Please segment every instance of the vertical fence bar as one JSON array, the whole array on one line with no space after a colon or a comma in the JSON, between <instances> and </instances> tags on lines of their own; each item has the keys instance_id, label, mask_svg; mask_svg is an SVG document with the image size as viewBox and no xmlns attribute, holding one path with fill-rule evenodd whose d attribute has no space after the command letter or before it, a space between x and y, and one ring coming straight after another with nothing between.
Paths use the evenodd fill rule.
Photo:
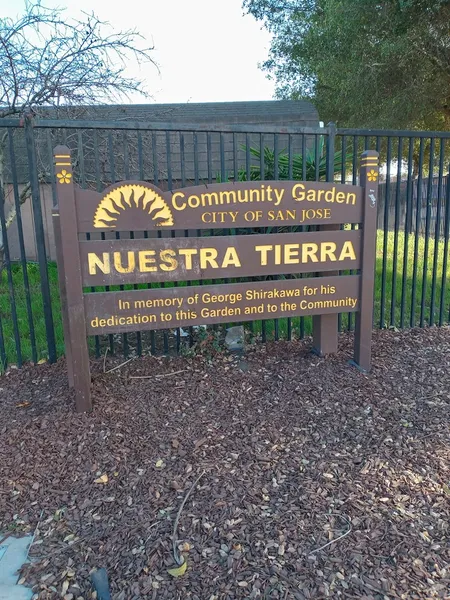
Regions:
<instances>
[{"instance_id":1,"label":"vertical fence bar","mask_svg":"<svg viewBox=\"0 0 450 600\"><path fill-rule=\"evenodd\" d=\"M248 132L245 135L245 173L246 181L251 181L251 165L250 142L250 138ZM255 324L253 320L249 322L249 328L251 333L254 334L254 328Z\"/></svg>"},{"instance_id":2,"label":"vertical fence bar","mask_svg":"<svg viewBox=\"0 0 450 600\"><path fill-rule=\"evenodd\" d=\"M401 185L402 167L403 145L403 138L399 137L398 142L397 165L397 175L396 190L395 205L394 228L394 240L393 257L392 280L391 303L391 310L390 323L391 327L395 326L396 317L397 277L398 250L399 234L400 210L401 206L400 203Z\"/></svg>"},{"instance_id":3,"label":"vertical fence bar","mask_svg":"<svg viewBox=\"0 0 450 600\"><path fill-rule=\"evenodd\" d=\"M445 143L445 139L441 138L440 142L439 155L438 189L437 196L436 218L434 238L434 252L433 259L432 280L431 289L430 312L429 324L434 326L435 320L436 286L437 282L437 275L440 239L441 219L442 189L443 182Z\"/></svg>"},{"instance_id":4,"label":"vertical fence bar","mask_svg":"<svg viewBox=\"0 0 450 600\"><path fill-rule=\"evenodd\" d=\"M198 145L198 136L197 132L194 132L193 135L194 160L194 184L197 185L199 184L199 166Z\"/></svg>"},{"instance_id":5,"label":"vertical fence bar","mask_svg":"<svg viewBox=\"0 0 450 600\"><path fill-rule=\"evenodd\" d=\"M46 132L47 149L49 164L51 165L53 161L53 147L52 132L49 128ZM54 173L52 169L50 169L49 177L50 177L52 192L52 204L53 208L57 204L56 185ZM8 130L8 134L10 134L12 130Z\"/></svg>"},{"instance_id":6,"label":"vertical fence bar","mask_svg":"<svg viewBox=\"0 0 450 600\"><path fill-rule=\"evenodd\" d=\"M82 188L86 188L86 176L85 172L84 153L82 134L82 130L78 130L77 134L78 156L79 178L80 183Z\"/></svg>"},{"instance_id":7,"label":"vertical fence bar","mask_svg":"<svg viewBox=\"0 0 450 600\"><path fill-rule=\"evenodd\" d=\"M38 359L37 358L36 338L32 308L31 297L26 256L23 228L21 209L21 201L18 184L16 160L14 148L13 133L9 128L8 133L8 139L10 163L14 197L14 204L15 208L20 254L20 259L22 270L22 275L24 286L27 315L28 327L30 338L32 360L36 363ZM50 165L53 161L53 156L51 150L51 158Z\"/></svg>"},{"instance_id":8,"label":"vertical fence bar","mask_svg":"<svg viewBox=\"0 0 450 600\"><path fill-rule=\"evenodd\" d=\"M274 135L274 180L279 180L279 156L278 158L279 150L278 145L279 141L277 132ZM274 319L274 329L275 341L279 341L279 319ZM273 229L273 231L278 234L279 228L275 226ZM274 279L278 280L279 278L277 275Z\"/></svg>"},{"instance_id":9,"label":"vertical fence bar","mask_svg":"<svg viewBox=\"0 0 450 600\"><path fill-rule=\"evenodd\" d=\"M314 153L315 159L315 181L319 181L320 179L320 149L319 147L322 143L322 136L316 135L315 136L315 155Z\"/></svg>"},{"instance_id":10,"label":"vertical fence bar","mask_svg":"<svg viewBox=\"0 0 450 600\"><path fill-rule=\"evenodd\" d=\"M342 184L345 184L346 180L347 160L347 136L343 134L341 141L341 169L340 176ZM348 331L351 331L353 327L353 314L348 312L347 321L347 327ZM354 229L355 225L351 223L351 229ZM353 270L349 272L353 275Z\"/></svg>"},{"instance_id":11,"label":"vertical fence bar","mask_svg":"<svg viewBox=\"0 0 450 600\"><path fill-rule=\"evenodd\" d=\"M441 327L444 323L445 299L446 295L447 277L448 254L450 222L450 167L449 165L446 183L445 208L444 242L443 255L443 261L441 286L439 320L439 324Z\"/></svg>"},{"instance_id":12,"label":"vertical fence bar","mask_svg":"<svg viewBox=\"0 0 450 600\"><path fill-rule=\"evenodd\" d=\"M259 147L260 145L260 179L265 181L265 165L264 138L263 133L259 135L260 142ZM266 324L267 324L266 320L262 320L261 324L262 342L265 343L267 339Z\"/></svg>"},{"instance_id":13,"label":"vertical fence bar","mask_svg":"<svg viewBox=\"0 0 450 600\"><path fill-rule=\"evenodd\" d=\"M3 325L1 315L0 316L0 357L1 363L0 368L0 372L6 370L8 364L7 359L5 347L3 329Z\"/></svg>"},{"instance_id":14,"label":"vertical fence bar","mask_svg":"<svg viewBox=\"0 0 450 600\"><path fill-rule=\"evenodd\" d=\"M158 158L157 151L157 140L156 133L152 131L152 149L153 171L153 179L155 186L159 186Z\"/></svg>"},{"instance_id":15,"label":"vertical fence bar","mask_svg":"<svg viewBox=\"0 0 450 600\"><path fill-rule=\"evenodd\" d=\"M287 179L292 181L293 177L293 142L292 135L288 133L288 166ZM289 317L287 320L287 337L290 342L292 339L292 318ZM297 228L293 229L296 230Z\"/></svg>"},{"instance_id":16,"label":"vertical fence bar","mask_svg":"<svg viewBox=\"0 0 450 600\"><path fill-rule=\"evenodd\" d=\"M208 131L206 135L207 147L207 173L208 183L212 183L212 149L211 132Z\"/></svg>"},{"instance_id":17,"label":"vertical fence bar","mask_svg":"<svg viewBox=\"0 0 450 600\"><path fill-rule=\"evenodd\" d=\"M400 327L404 328L405 323L406 311L407 285L408 281L408 259L409 245L410 223L412 208L412 168L413 158L414 138L410 137L409 139L408 162L407 174L406 197L405 225L404 228L404 252L403 257L402 280L401 305L400 320Z\"/></svg>"},{"instance_id":18,"label":"vertical fence bar","mask_svg":"<svg viewBox=\"0 0 450 600\"><path fill-rule=\"evenodd\" d=\"M52 312L51 298L45 244L45 237L39 187L35 142L32 121L27 117L25 120L25 132L31 189L31 193L33 210L33 216L39 266L42 299L44 312L44 316L49 362L54 363L57 357L53 317Z\"/></svg>"},{"instance_id":19,"label":"vertical fence bar","mask_svg":"<svg viewBox=\"0 0 450 600\"><path fill-rule=\"evenodd\" d=\"M94 152L95 168L96 188L99 193L102 189L102 185L100 169L99 142L98 144L98 131L94 129L93 133L94 139ZM113 334L108 334L109 346L109 350L112 355L114 352L114 338ZM105 241L106 236L103 231L101 234L101 239ZM109 291L109 286L106 286L104 290Z\"/></svg>"},{"instance_id":20,"label":"vertical fence bar","mask_svg":"<svg viewBox=\"0 0 450 600\"><path fill-rule=\"evenodd\" d=\"M115 160L114 147L112 133L108 131L108 146L110 167L111 183L116 183L116 165ZM123 352L125 357L128 358L128 337L126 333L122 333ZM115 232L116 239L120 239L120 232ZM123 284L118 288L122 291L124 288Z\"/></svg>"},{"instance_id":21,"label":"vertical fence bar","mask_svg":"<svg viewBox=\"0 0 450 600\"><path fill-rule=\"evenodd\" d=\"M432 198L433 181L434 161L435 140L431 137L430 142L429 173L428 174L427 197L426 218L425 229L424 259L422 275L422 291L421 298L420 321L420 327L423 327L425 322L425 310L427 286L428 274L428 257L430 233L430 222Z\"/></svg>"},{"instance_id":22,"label":"vertical fence bar","mask_svg":"<svg viewBox=\"0 0 450 600\"><path fill-rule=\"evenodd\" d=\"M4 266L6 268L11 312L11 318L16 354L17 364L19 368L22 366L22 352L19 327L17 314L17 310L15 298L13 277L10 257L8 237L8 233L6 225L5 210L5 199L3 186L0 185L0 229L2 234Z\"/></svg>"},{"instance_id":23,"label":"vertical fence bar","mask_svg":"<svg viewBox=\"0 0 450 600\"><path fill-rule=\"evenodd\" d=\"M389 228L389 217L390 195L390 180L392 151L392 138L388 135L387 140L386 176L385 193L384 205L383 244L382 273L381 295L380 316L380 328L386 327L385 318L386 294L387 264L388 240Z\"/></svg>"},{"instance_id":24,"label":"vertical fence bar","mask_svg":"<svg viewBox=\"0 0 450 600\"><path fill-rule=\"evenodd\" d=\"M301 142L302 164L302 171L301 178L303 181L307 180L308 176L307 171L307 153L306 142L306 138L304 134L302 134L301 138Z\"/></svg>"},{"instance_id":25,"label":"vertical fence bar","mask_svg":"<svg viewBox=\"0 0 450 600\"><path fill-rule=\"evenodd\" d=\"M415 327L416 302L417 288L417 279L420 232L421 211L422 193L422 183L424 152L424 141L422 137L420 140L418 173L417 186L416 218L415 223L415 237L414 246L413 273L412 288L411 305L410 326Z\"/></svg>"},{"instance_id":26,"label":"vertical fence bar","mask_svg":"<svg viewBox=\"0 0 450 600\"><path fill-rule=\"evenodd\" d=\"M337 314L328 314L324 315L317 315L313 316L313 351L317 354L321 356L333 353L337 351L338 341L338 325L339 323ZM336 128L334 123L329 123L327 127L326 148L326 181L331 182L334 180L335 144ZM339 225L324 225L319 227L321 231L333 231L341 229ZM331 270L320 274L320 276L338 275L340 272ZM317 157L317 147L316 149L316 159Z\"/></svg>"}]
</instances>

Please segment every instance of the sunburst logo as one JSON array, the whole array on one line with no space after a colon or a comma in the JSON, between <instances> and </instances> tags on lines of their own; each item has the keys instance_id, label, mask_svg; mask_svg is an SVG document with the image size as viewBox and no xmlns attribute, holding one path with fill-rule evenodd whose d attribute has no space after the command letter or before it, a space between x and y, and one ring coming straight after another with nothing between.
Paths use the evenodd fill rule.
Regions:
<instances>
[{"instance_id":1,"label":"sunburst logo","mask_svg":"<svg viewBox=\"0 0 450 600\"><path fill-rule=\"evenodd\" d=\"M94 216L93 224L95 228L112 228L123 231L134 229L137 223L141 224L143 220L149 219L155 227L165 227L174 225L172 213L164 199L152 188L137 184L128 184L116 188L110 191L103 197L98 206Z\"/></svg>"}]
</instances>

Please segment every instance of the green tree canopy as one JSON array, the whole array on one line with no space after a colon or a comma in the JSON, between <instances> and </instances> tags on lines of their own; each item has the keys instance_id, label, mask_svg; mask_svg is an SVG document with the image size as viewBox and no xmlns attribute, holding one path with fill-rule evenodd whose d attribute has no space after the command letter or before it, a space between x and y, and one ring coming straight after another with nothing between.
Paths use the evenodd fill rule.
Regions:
<instances>
[{"instance_id":1,"label":"green tree canopy","mask_svg":"<svg viewBox=\"0 0 450 600\"><path fill-rule=\"evenodd\" d=\"M244 8L257 19L263 21L265 26L273 35L270 54L263 66L276 81L278 98L311 98L316 105L323 121L333 120L342 126L449 129L450 123L450 0L244 0Z\"/></svg>"}]
</instances>

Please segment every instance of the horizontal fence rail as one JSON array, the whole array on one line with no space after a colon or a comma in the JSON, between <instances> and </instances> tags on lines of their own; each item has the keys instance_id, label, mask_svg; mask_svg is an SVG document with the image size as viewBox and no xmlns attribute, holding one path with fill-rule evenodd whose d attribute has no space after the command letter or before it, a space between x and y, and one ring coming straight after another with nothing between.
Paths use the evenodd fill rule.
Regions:
<instances>
[{"instance_id":1,"label":"horizontal fence rail","mask_svg":"<svg viewBox=\"0 0 450 600\"><path fill-rule=\"evenodd\" d=\"M304 180L356 184L360 157L363 150L377 150L380 154L380 199L378 209L378 233L374 306L376 327L410 327L448 324L450 316L450 292L448 288L450 211L450 132L427 132L370 130L282 126L186 124L111 121L3 119L1 123L0 248L1 270L0 305L0 369L12 363L21 366L24 361L54 360L64 352L54 239L51 215L56 199L51 153L57 144L68 145L72 152L75 182L82 187L101 191L112 183L126 179L149 181L164 190L235 180ZM208 336L212 339L221 333L216 325L205 331L202 327L93 337L91 341L94 355L119 351L131 356L144 353L177 352ZM313 331L310 317L248 322L246 327L255 339L270 340L301 338ZM280 218L270 227L235 228L224 218L222 229L171 231L171 237L197 237L236 234L268 234L284 231L294 234L308 229ZM164 232L114 232L114 239L164 237ZM340 330L354 330L354 315L350 313L339 317ZM166 284L129 284L125 289L152 288ZM209 281L190 280L172 285L200 285ZM99 239L97 233L85 233L86 241ZM226 281L255 281L254 276ZM92 289L121 289L125 286ZM283 278L299 277L293 273ZM270 275L259 280L275 278Z\"/></svg>"}]
</instances>

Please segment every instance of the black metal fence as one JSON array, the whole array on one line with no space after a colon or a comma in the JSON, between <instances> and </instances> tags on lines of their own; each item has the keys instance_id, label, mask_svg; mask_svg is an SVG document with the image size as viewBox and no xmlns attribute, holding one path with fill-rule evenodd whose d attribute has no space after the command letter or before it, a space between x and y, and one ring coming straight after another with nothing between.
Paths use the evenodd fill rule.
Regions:
<instances>
[{"instance_id":1,"label":"black metal fence","mask_svg":"<svg viewBox=\"0 0 450 600\"><path fill-rule=\"evenodd\" d=\"M3 119L0 130L0 249L1 253L0 294L0 368L12 363L21 366L25 360L55 359L64 352L50 209L57 197L52 168L52 149L63 142L73 150L76 183L100 190L111 183L125 179L147 180L166 190L203 183L233 179L272 179L331 180L356 184L359 158L364 149L377 149L381 156L381 200L379 206L375 299L375 327L403 327L447 324L450 318L450 291L447 286L450 213L450 184L448 164L450 159L450 132L427 132L336 129L333 125L323 128L305 128L232 125L215 129L197 124L184 126L159 123L13 120ZM182 330L99 337L91 342L97 357L106 350L135 354L179 351L204 333ZM290 339L307 335L312 331L309 317L250 323L248 327L255 339ZM338 319L340 330L352 330L354 323L350 313ZM202 232L207 235L226 235L230 229ZM202 235L201 232L182 231L172 234L177 236ZM284 226L291 231L302 229L277 221L277 230Z\"/></svg>"}]
</instances>

